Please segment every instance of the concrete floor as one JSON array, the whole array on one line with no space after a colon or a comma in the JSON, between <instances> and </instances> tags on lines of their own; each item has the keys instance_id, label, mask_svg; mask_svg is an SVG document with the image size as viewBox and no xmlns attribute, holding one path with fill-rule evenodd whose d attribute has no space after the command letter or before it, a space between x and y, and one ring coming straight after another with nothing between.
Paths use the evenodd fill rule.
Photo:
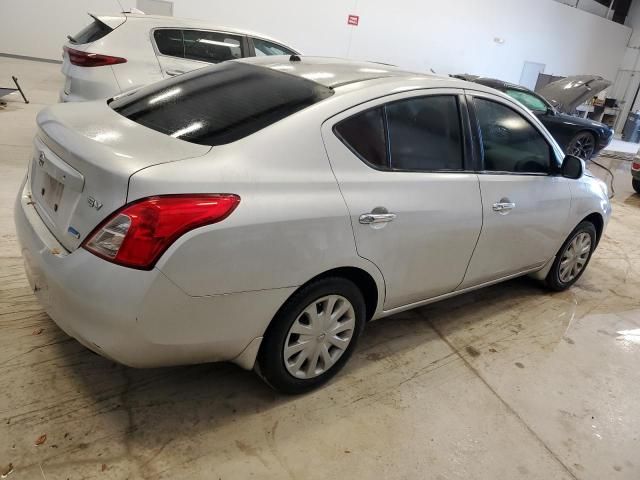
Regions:
<instances>
[{"instance_id":1,"label":"concrete floor","mask_svg":"<svg viewBox=\"0 0 640 480\"><path fill-rule=\"evenodd\" d=\"M640 313L640 196L631 194L629 163L608 159L616 174L614 216L585 276L569 291L551 295L530 279L516 280L368 325L361 345L343 372L325 388L301 397L279 397L254 376L231 365L206 365L166 369L136 370L122 367L93 354L60 331L40 308L27 284L15 238L11 208L30 154L35 115L44 105L54 102L61 82L58 65L0 58L1 79L17 74L32 102L27 106L14 99L0 113L0 443L0 474L10 462L14 468L10 478L29 479L247 478L302 479L352 478L489 479L640 479ZM46 442L35 447L36 439L46 434Z\"/></svg>"}]
</instances>

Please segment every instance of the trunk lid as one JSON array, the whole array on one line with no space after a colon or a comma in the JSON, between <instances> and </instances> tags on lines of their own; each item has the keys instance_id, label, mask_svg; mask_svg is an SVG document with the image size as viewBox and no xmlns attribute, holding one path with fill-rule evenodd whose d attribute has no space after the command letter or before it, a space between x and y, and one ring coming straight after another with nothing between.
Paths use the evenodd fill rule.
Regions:
<instances>
[{"instance_id":1,"label":"trunk lid","mask_svg":"<svg viewBox=\"0 0 640 480\"><path fill-rule=\"evenodd\" d=\"M582 75L578 76L571 76L549 83L537 92L550 102L555 107L562 112L569 113L574 112L576 108L590 98L598 94L611 85L611 82L601 77L592 75Z\"/></svg>"},{"instance_id":2,"label":"trunk lid","mask_svg":"<svg viewBox=\"0 0 640 480\"><path fill-rule=\"evenodd\" d=\"M34 142L34 153L30 167L29 180L34 204L38 213L61 244L70 251L75 250L91 231L108 215L126 203L129 178L137 171L158 164L201 156L207 153L211 147L189 143L155 131L140 125L120 115L111 109L104 100L87 103L60 104L48 108L39 113L37 118L38 132Z\"/></svg>"}]
</instances>

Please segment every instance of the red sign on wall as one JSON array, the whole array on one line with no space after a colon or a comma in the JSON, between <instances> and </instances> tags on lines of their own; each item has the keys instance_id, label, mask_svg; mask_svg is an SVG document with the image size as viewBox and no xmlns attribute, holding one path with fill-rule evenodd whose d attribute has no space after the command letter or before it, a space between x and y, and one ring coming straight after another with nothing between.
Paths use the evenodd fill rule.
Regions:
<instances>
[{"instance_id":1,"label":"red sign on wall","mask_svg":"<svg viewBox=\"0 0 640 480\"><path fill-rule=\"evenodd\" d=\"M359 16L350 14L349 16L348 14L348 22L347 20L348 25L357 26L358 26L359 22Z\"/></svg>"}]
</instances>

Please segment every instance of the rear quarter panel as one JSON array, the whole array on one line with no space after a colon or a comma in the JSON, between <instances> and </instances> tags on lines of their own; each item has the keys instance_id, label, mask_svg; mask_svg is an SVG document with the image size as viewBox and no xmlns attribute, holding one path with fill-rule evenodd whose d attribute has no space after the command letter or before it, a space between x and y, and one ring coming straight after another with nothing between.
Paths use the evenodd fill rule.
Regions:
<instances>
[{"instance_id":1,"label":"rear quarter panel","mask_svg":"<svg viewBox=\"0 0 640 480\"><path fill-rule=\"evenodd\" d=\"M358 267L370 273L378 285L379 301L383 300L384 286L380 273L372 264L357 255L348 212L327 158L320 132L321 121L303 111L246 138L228 145L215 147L204 157L157 166L140 171L131 177L128 201L152 195L175 193L233 193L241 196L241 202L234 212L222 222L189 232L173 244L159 261L158 268L189 295L200 296L299 286L317 275L333 268L348 266Z\"/></svg>"}]
</instances>

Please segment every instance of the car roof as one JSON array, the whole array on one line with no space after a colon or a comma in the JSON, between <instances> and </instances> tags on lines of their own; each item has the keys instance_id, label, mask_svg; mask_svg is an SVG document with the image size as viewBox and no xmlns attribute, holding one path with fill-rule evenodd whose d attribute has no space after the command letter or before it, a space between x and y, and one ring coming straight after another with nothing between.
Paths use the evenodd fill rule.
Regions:
<instances>
[{"instance_id":1,"label":"car roof","mask_svg":"<svg viewBox=\"0 0 640 480\"><path fill-rule=\"evenodd\" d=\"M288 46L288 44L272 37L261 33L232 27L214 24L203 20L168 16L140 14L136 13L128 13L126 12L122 14L129 20L146 22L152 24L156 27L166 27L197 28L226 32L249 36L271 41L280 44L284 46ZM294 49L293 47L288 47Z\"/></svg>"},{"instance_id":2,"label":"car roof","mask_svg":"<svg viewBox=\"0 0 640 480\"><path fill-rule=\"evenodd\" d=\"M479 75L461 74L459 75L454 75L454 77L463 80L481 84L493 88L500 90L509 89L521 91L529 93L536 93L521 85L516 84L493 78L478 76Z\"/></svg>"},{"instance_id":3,"label":"car roof","mask_svg":"<svg viewBox=\"0 0 640 480\"><path fill-rule=\"evenodd\" d=\"M251 57L235 60L269 68L308 79L325 86L335 88L349 84L376 79L382 79L397 80L403 78L427 82L431 81L441 83L447 81L459 88L464 88L465 82L444 76L408 71L395 66L381 63L358 61L329 57L295 56L280 56Z\"/></svg>"}]
</instances>

